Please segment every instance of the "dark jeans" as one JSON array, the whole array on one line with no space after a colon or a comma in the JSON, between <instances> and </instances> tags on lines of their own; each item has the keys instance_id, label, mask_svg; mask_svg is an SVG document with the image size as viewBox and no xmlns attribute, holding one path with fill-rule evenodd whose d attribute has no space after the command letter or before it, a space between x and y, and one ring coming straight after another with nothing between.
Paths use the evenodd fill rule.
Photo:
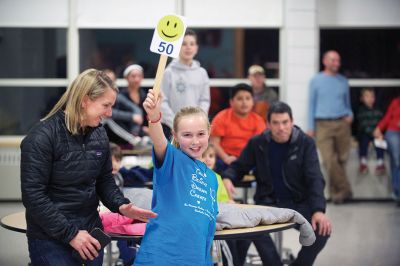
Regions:
<instances>
[{"instance_id":1,"label":"dark jeans","mask_svg":"<svg viewBox=\"0 0 400 266\"><path fill-rule=\"evenodd\" d=\"M360 158L363 157L367 157L368 153L369 142L373 141L373 137L370 136L366 134L362 134L358 137L359 147L359 154ZM384 155L384 150L380 148L375 147L377 160L378 159L383 159Z\"/></svg>"},{"instance_id":2,"label":"dark jeans","mask_svg":"<svg viewBox=\"0 0 400 266\"><path fill-rule=\"evenodd\" d=\"M274 243L269 234L260 237L252 241L250 240L239 240L227 241L233 257L234 266L240 266L244 265L247 252L251 242L254 242L257 251L264 265L273 266L281 266L283 265ZM312 265L320 251L324 248L329 236L322 236L318 234L318 228L315 232L316 240L314 244L310 246L303 246L299 252L296 259L292 265L298 265L303 266ZM286 203L284 204L279 204L276 207L288 208L296 210L301 214L311 223L311 211L307 205L300 205L292 203Z\"/></svg>"},{"instance_id":3,"label":"dark jeans","mask_svg":"<svg viewBox=\"0 0 400 266\"><path fill-rule=\"evenodd\" d=\"M136 255L136 250L134 247L130 247L128 244L128 241L122 240L118 240L117 243L117 247L119 248L119 252L120 252L119 258L123 260L125 266L126 265L132 265Z\"/></svg>"},{"instance_id":4,"label":"dark jeans","mask_svg":"<svg viewBox=\"0 0 400 266\"><path fill-rule=\"evenodd\" d=\"M75 265L79 266L83 265L81 261L73 255L73 250L74 250L71 246L65 245L57 241L52 240L48 240L32 239L28 238L28 242L29 254L31 261L31 266L50 266L54 265L61 266L71 266ZM94 261L90 261L84 265L102 265L103 259L103 251L101 251L98 256Z\"/></svg>"}]
</instances>

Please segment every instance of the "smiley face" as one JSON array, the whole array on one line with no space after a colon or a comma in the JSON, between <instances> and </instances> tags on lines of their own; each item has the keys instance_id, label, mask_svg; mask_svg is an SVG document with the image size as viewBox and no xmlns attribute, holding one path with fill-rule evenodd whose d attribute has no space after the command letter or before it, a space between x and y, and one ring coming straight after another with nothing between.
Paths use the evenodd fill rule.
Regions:
<instances>
[{"instance_id":1,"label":"smiley face","mask_svg":"<svg viewBox=\"0 0 400 266\"><path fill-rule=\"evenodd\" d=\"M167 15L167 16L162 17L157 26L157 30L160 37L164 40L168 42L173 42L180 38L183 34L184 28L184 24L182 20L177 16L173 15Z\"/></svg>"}]
</instances>

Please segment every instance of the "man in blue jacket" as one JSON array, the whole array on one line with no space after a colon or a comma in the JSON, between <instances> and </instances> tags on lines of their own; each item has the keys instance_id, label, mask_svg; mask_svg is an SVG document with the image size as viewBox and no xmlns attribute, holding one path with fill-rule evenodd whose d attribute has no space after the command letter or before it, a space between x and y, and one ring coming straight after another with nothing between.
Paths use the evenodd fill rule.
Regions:
<instances>
[{"instance_id":1,"label":"man in blue jacket","mask_svg":"<svg viewBox=\"0 0 400 266\"><path fill-rule=\"evenodd\" d=\"M270 106L267 117L270 128L250 140L243 150L239 158L234 162L223 173L224 183L230 193L234 194L234 187L231 181L237 179L254 169L257 185L254 200L256 204L295 209L300 213L311 223L316 234L316 242L310 247L302 247L293 265L312 265L318 254L324 247L331 233L331 223L325 214L326 203L323 192L325 183L320 168L316 147L313 139L305 134L300 128L294 125L291 108L283 102L276 102ZM264 265L283 265L271 238L267 234L261 239L253 240ZM242 265L250 242L239 240L233 246L237 250L232 250L233 255L238 257L235 264Z\"/></svg>"}]
</instances>

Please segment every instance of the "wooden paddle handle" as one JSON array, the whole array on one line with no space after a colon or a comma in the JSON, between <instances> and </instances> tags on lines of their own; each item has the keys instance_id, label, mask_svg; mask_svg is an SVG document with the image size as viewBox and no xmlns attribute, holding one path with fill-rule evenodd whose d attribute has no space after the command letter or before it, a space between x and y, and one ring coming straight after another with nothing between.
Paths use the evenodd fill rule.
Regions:
<instances>
[{"instance_id":1,"label":"wooden paddle handle","mask_svg":"<svg viewBox=\"0 0 400 266\"><path fill-rule=\"evenodd\" d=\"M168 57L167 55L161 54L160 57L156 74L155 83L153 88L156 99L157 98L160 92L160 87L164 72L166 64Z\"/></svg>"}]
</instances>

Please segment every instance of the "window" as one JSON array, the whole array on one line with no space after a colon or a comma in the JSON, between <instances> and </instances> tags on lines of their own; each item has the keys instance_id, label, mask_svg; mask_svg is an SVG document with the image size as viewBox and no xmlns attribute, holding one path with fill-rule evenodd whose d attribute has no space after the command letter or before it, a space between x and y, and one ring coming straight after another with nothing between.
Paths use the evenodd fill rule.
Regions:
<instances>
[{"instance_id":1,"label":"window","mask_svg":"<svg viewBox=\"0 0 400 266\"><path fill-rule=\"evenodd\" d=\"M66 29L46 29L16 28L0 28L0 78L66 78Z\"/></svg>"},{"instance_id":2,"label":"window","mask_svg":"<svg viewBox=\"0 0 400 266\"><path fill-rule=\"evenodd\" d=\"M25 135L31 127L48 113L67 88L43 87L0 87L2 95L0 98L0 135Z\"/></svg>"},{"instance_id":3,"label":"window","mask_svg":"<svg viewBox=\"0 0 400 266\"><path fill-rule=\"evenodd\" d=\"M152 53L149 49L154 30L153 29L129 30L99 30L83 29L79 31L80 37L80 53L81 67L80 72L88 68L94 68L98 69L111 68L116 72L118 78L122 78L122 74L126 66L133 63L140 64L144 69L145 78L154 78L157 68L159 58L158 54Z\"/></svg>"},{"instance_id":4,"label":"window","mask_svg":"<svg viewBox=\"0 0 400 266\"><path fill-rule=\"evenodd\" d=\"M260 64L266 69L267 83L269 78L279 78L279 29L211 29L193 28L198 36L199 50L196 58L207 71L211 79L216 78L229 79L233 78L242 79L247 78L247 68L253 64ZM122 78L122 74L126 66L132 63L137 63L144 67L144 77L150 79L155 77L159 58L158 54L152 53L149 49L154 30L150 29L124 30L120 29L80 29L80 45L81 71L91 67L99 69L110 68L116 72L118 78ZM214 117L217 112L229 106L229 85L220 86L211 86L211 97L210 118ZM276 92L280 89L275 87Z\"/></svg>"},{"instance_id":5,"label":"window","mask_svg":"<svg viewBox=\"0 0 400 266\"><path fill-rule=\"evenodd\" d=\"M210 78L246 78L247 74L247 68L253 64L260 64L266 68L268 78L277 78L279 69L279 29L194 29L198 36L199 52L196 57L204 68L208 71ZM132 30L104 30L82 29L80 32L80 48L81 70L92 67L100 69L107 68L113 68L121 79L124 68L131 63L138 63L144 67L145 74L145 78L154 78L159 60L159 55L151 52L149 49L151 40L153 35L153 29Z\"/></svg>"},{"instance_id":6,"label":"window","mask_svg":"<svg viewBox=\"0 0 400 266\"><path fill-rule=\"evenodd\" d=\"M340 53L342 58L342 63L341 72L349 78L372 78L376 79L381 78L400 78L400 29L327 29L320 32L320 48L321 56L326 50L335 49Z\"/></svg>"},{"instance_id":7,"label":"window","mask_svg":"<svg viewBox=\"0 0 400 266\"><path fill-rule=\"evenodd\" d=\"M0 135L25 135L30 127L46 114L65 90L68 75L67 70L67 30L59 28L0 28L0 79L17 79L11 83L5 82L0 86L2 93L0 104ZM248 67L253 64L260 64L266 69L267 79L279 77L279 29L223 28L196 28L200 49L197 58L208 72L211 79L222 79L224 80L212 82L212 106L210 113L211 118L219 111L229 106L229 88L233 82L224 79L246 79ZM119 29L79 29L79 53L80 71L91 67L99 69L110 68L115 70L119 78L122 78L122 73L126 65L133 63L137 63L143 66L145 71L145 78L154 79L160 55L152 53L149 49L154 29L137 29L133 30ZM36 84L26 85L24 79L40 79ZM147 79L145 86L151 86L151 82ZM47 79L61 79L56 81Z\"/></svg>"},{"instance_id":8,"label":"window","mask_svg":"<svg viewBox=\"0 0 400 266\"><path fill-rule=\"evenodd\" d=\"M263 66L266 71L266 77L270 79L271 78L279 78L279 30L271 29L249 29L245 31L245 60L245 78L247 75L247 70L251 65L256 64Z\"/></svg>"}]
</instances>

